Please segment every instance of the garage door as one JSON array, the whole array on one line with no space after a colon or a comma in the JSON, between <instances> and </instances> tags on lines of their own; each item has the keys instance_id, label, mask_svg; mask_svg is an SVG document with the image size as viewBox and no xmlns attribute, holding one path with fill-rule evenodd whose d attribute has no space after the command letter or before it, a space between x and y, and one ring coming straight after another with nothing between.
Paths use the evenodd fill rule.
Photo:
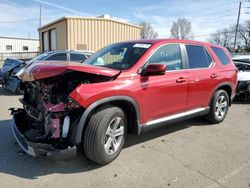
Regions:
<instances>
[{"instance_id":1,"label":"garage door","mask_svg":"<svg viewBox=\"0 0 250 188\"><path fill-rule=\"evenodd\" d=\"M45 52L49 51L49 45L48 36L48 32L43 32L43 38L42 36L43 40L43 51Z\"/></svg>"},{"instance_id":2,"label":"garage door","mask_svg":"<svg viewBox=\"0 0 250 188\"><path fill-rule=\"evenodd\" d=\"M56 50L56 33L55 29L51 30L50 31L50 49L51 51Z\"/></svg>"}]
</instances>

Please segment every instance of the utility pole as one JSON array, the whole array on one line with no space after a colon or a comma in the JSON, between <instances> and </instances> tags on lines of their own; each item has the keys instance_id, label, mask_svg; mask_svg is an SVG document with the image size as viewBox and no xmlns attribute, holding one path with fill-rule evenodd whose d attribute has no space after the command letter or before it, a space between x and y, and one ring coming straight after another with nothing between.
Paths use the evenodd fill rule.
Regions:
<instances>
[{"instance_id":1,"label":"utility pole","mask_svg":"<svg viewBox=\"0 0 250 188\"><path fill-rule=\"evenodd\" d=\"M235 35L234 42L234 52L235 52L237 37L238 29L240 16L241 8L241 2L239 2L239 7L237 20L236 27Z\"/></svg>"},{"instance_id":2,"label":"utility pole","mask_svg":"<svg viewBox=\"0 0 250 188\"><path fill-rule=\"evenodd\" d=\"M41 18L42 20L41 16L42 18L42 14L41 3L40 5L39 18L39 27L41 27Z\"/></svg>"}]
</instances>

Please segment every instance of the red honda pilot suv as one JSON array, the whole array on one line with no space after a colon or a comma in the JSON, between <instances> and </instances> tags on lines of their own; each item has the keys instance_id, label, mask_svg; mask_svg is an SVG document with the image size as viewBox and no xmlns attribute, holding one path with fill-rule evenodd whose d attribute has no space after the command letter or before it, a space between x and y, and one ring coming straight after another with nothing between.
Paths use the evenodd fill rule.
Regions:
<instances>
[{"instance_id":1,"label":"red honda pilot suv","mask_svg":"<svg viewBox=\"0 0 250 188\"><path fill-rule=\"evenodd\" d=\"M232 61L229 52L223 47L201 42L181 40L160 39L162 40L143 40L123 42L110 45L102 49L93 55L82 64L70 62L37 62L28 65L16 74L22 82L23 96L20 100L23 105L22 109L12 109L13 119L13 132L17 141L24 151L33 156L53 158L62 158L76 155L77 147L82 146L87 158L101 164L108 164L117 157L123 147L127 133L140 134L149 130L198 116L202 116L211 123L218 123L224 120L235 93L237 82L237 70Z\"/></svg>"}]
</instances>

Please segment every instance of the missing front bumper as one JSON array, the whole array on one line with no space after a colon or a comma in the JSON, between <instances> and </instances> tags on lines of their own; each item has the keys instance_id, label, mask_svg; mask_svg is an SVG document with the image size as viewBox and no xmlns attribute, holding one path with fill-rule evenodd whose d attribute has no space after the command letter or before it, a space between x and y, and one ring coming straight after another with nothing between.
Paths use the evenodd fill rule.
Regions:
<instances>
[{"instance_id":1,"label":"missing front bumper","mask_svg":"<svg viewBox=\"0 0 250 188\"><path fill-rule=\"evenodd\" d=\"M62 159L71 158L77 155L77 148L76 146L61 150L52 148L52 145L40 143L34 143L27 140L23 134L19 131L18 126L16 123L15 114L13 114L13 121L12 126L13 134L16 140L22 149L28 154L34 157L43 157L53 159Z\"/></svg>"}]
</instances>

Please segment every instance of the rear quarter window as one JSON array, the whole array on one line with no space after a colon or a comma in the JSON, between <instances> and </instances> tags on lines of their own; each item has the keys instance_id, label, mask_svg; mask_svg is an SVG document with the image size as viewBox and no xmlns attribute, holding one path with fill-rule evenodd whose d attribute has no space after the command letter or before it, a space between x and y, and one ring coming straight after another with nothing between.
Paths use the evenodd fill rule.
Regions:
<instances>
[{"instance_id":1,"label":"rear quarter window","mask_svg":"<svg viewBox=\"0 0 250 188\"><path fill-rule=\"evenodd\" d=\"M207 51L203 46L191 45L186 45L186 49L188 57L189 63L189 68L192 69L201 68L205 68L209 67L212 62L213 61L211 57Z\"/></svg>"},{"instance_id":2,"label":"rear quarter window","mask_svg":"<svg viewBox=\"0 0 250 188\"><path fill-rule=\"evenodd\" d=\"M220 48L214 47L212 47L212 49L216 55L219 59L222 64L225 65L229 64L230 62L230 61L224 50Z\"/></svg>"}]
</instances>

